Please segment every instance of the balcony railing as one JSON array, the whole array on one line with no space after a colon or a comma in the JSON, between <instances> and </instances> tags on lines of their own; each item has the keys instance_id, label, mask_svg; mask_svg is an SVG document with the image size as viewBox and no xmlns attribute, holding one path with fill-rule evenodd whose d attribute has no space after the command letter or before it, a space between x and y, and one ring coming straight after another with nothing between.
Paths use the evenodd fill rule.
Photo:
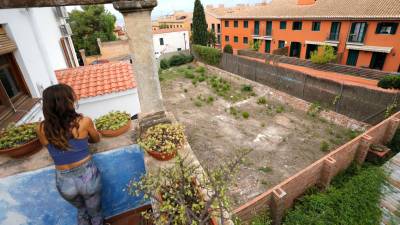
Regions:
<instances>
[{"instance_id":1,"label":"balcony railing","mask_svg":"<svg viewBox=\"0 0 400 225\"><path fill-rule=\"evenodd\" d=\"M348 41L348 42L357 43L363 43L364 41L364 35L363 35L359 33L351 33L353 34L349 34Z\"/></svg>"},{"instance_id":2,"label":"balcony railing","mask_svg":"<svg viewBox=\"0 0 400 225\"><path fill-rule=\"evenodd\" d=\"M330 33L327 38L327 41L339 41L339 35L341 34L337 33Z\"/></svg>"}]
</instances>

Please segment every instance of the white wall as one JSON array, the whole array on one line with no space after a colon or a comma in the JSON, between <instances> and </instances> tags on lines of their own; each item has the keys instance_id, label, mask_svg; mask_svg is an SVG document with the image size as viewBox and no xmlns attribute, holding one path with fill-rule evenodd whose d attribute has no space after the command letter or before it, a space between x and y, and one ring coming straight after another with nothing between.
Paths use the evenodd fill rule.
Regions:
<instances>
[{"instance_id":1,"label":"white wall","mask_svg":"<svg viewBox=\"0 0 400 225\"><path fill-rule=\"evenodd\" d=\"M18 49L14 51L14 55L21 70L29 90L33 97L41 97L40 90L49 86L57 81L54 71L56 69L66 68L67 66L60 43L61 33L58 29L58 21L53 12L53 8L32 8L30 9L0 9L0 24L2 24L8 35L16 44Z\"/></svg>"},{"instance_id":2,"label":"white wall","mask_svg":"<svg viewBox=\"0 0 400 225\"><path fill-rule=\"evenodd\" d=\"M93 119L95 119L111 111L125 111L131 114L132 116L140 112L140 105L137 90L136 88L127 91L109 94L101 96L98 96L80 100L78 104L79 104L78 112L90 117Z\"/></svg>"},{"instance_id":3,"label":"white wall","mask_svg":"<svg viewBox=\"0 0 400 225\"><path fill-rule=\"evenodd\" d=\"M188 31L180 31L178 32L174 32L158 34L153 34L153 39L154 47L156 55L158 55L157 53L163 54L164 53L174 52L178 51L178 48L181 48L182 51L185 50L185 41L186 43L186 49L189 49L189 35ZM164 38L164 45L160 45L160 38Z\"/></svg>"}]
</instances>

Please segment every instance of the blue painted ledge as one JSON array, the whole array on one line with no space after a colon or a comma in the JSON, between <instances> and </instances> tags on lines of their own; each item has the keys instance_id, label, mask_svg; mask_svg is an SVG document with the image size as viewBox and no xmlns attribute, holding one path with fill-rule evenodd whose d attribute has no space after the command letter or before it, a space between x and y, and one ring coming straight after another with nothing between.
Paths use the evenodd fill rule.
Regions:
<instances>
[{"instance_id":1,"label":"blue painted ledge","mask_svg":"<svg viewBox=\"0 0 400 225\"><path fill-rule=\"evenodd\" d=\"M54 166L20 174L0 179L0 225L72 225L76 224L76 209L59 196L55 184L55 177ZM129 181L133 179L138 180L145 172L144 155L137 145L133 145L97 154L93 157L102 174L103 191L102 198L103 210L105 217L109 218L145 205L142 197L134 197L128 194L126 188Z\"/></svg>"}]
</instances>

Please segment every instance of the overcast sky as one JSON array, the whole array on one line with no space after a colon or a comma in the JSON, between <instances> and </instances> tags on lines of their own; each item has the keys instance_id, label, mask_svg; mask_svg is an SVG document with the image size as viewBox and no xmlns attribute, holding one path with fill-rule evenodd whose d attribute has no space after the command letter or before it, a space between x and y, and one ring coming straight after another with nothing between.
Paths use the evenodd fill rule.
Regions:
<instances>
[{"instance_id":1,"label":"overcast sky","mask_svg":"<svg viewBox=\"0 0 400 225\"><path fill-rule=\"evenodd\" d=\"M155 19L160 16L169 14L176 10L193 11L194 4L194 0L158 0L158 5L153 11L152 17ZM215 6L219 4L223 4L226 6L231 6L235 5L239 3L255 3L263 1L261 0L202 0L202 4L205 6L211 4ZM119 25L123 25L123 19L121 14L113 8L112 4L109 4L105 7L116 16Z\"/></svg>"}]
</instances>

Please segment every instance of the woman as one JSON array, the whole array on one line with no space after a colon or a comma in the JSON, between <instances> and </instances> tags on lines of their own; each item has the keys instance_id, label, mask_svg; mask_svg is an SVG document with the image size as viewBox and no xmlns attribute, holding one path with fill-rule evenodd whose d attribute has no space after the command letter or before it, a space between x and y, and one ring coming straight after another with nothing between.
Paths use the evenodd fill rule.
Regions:
<instances>
[{"instance_id":1,"label":"woman","mask_svg":"<svg viewBox=\"0 0 400 225\"><path fill-rule=\"evenodd\" d=\"M103 217L101 211L101 179L99 171L92 160L88 146L89 142L94 143L99 142L100 137L91 119L78 114L75 109L76 97L74 91L70 86L63 84L59 84L47 88L43 93L43 107L44 121L38 126L38 133L41 143L46 146L55 164L56 170L56 185L59 192L64 199L73 205L78 209L78 225L99 225L103 224Z\"/></svg>"}]
</instances>

